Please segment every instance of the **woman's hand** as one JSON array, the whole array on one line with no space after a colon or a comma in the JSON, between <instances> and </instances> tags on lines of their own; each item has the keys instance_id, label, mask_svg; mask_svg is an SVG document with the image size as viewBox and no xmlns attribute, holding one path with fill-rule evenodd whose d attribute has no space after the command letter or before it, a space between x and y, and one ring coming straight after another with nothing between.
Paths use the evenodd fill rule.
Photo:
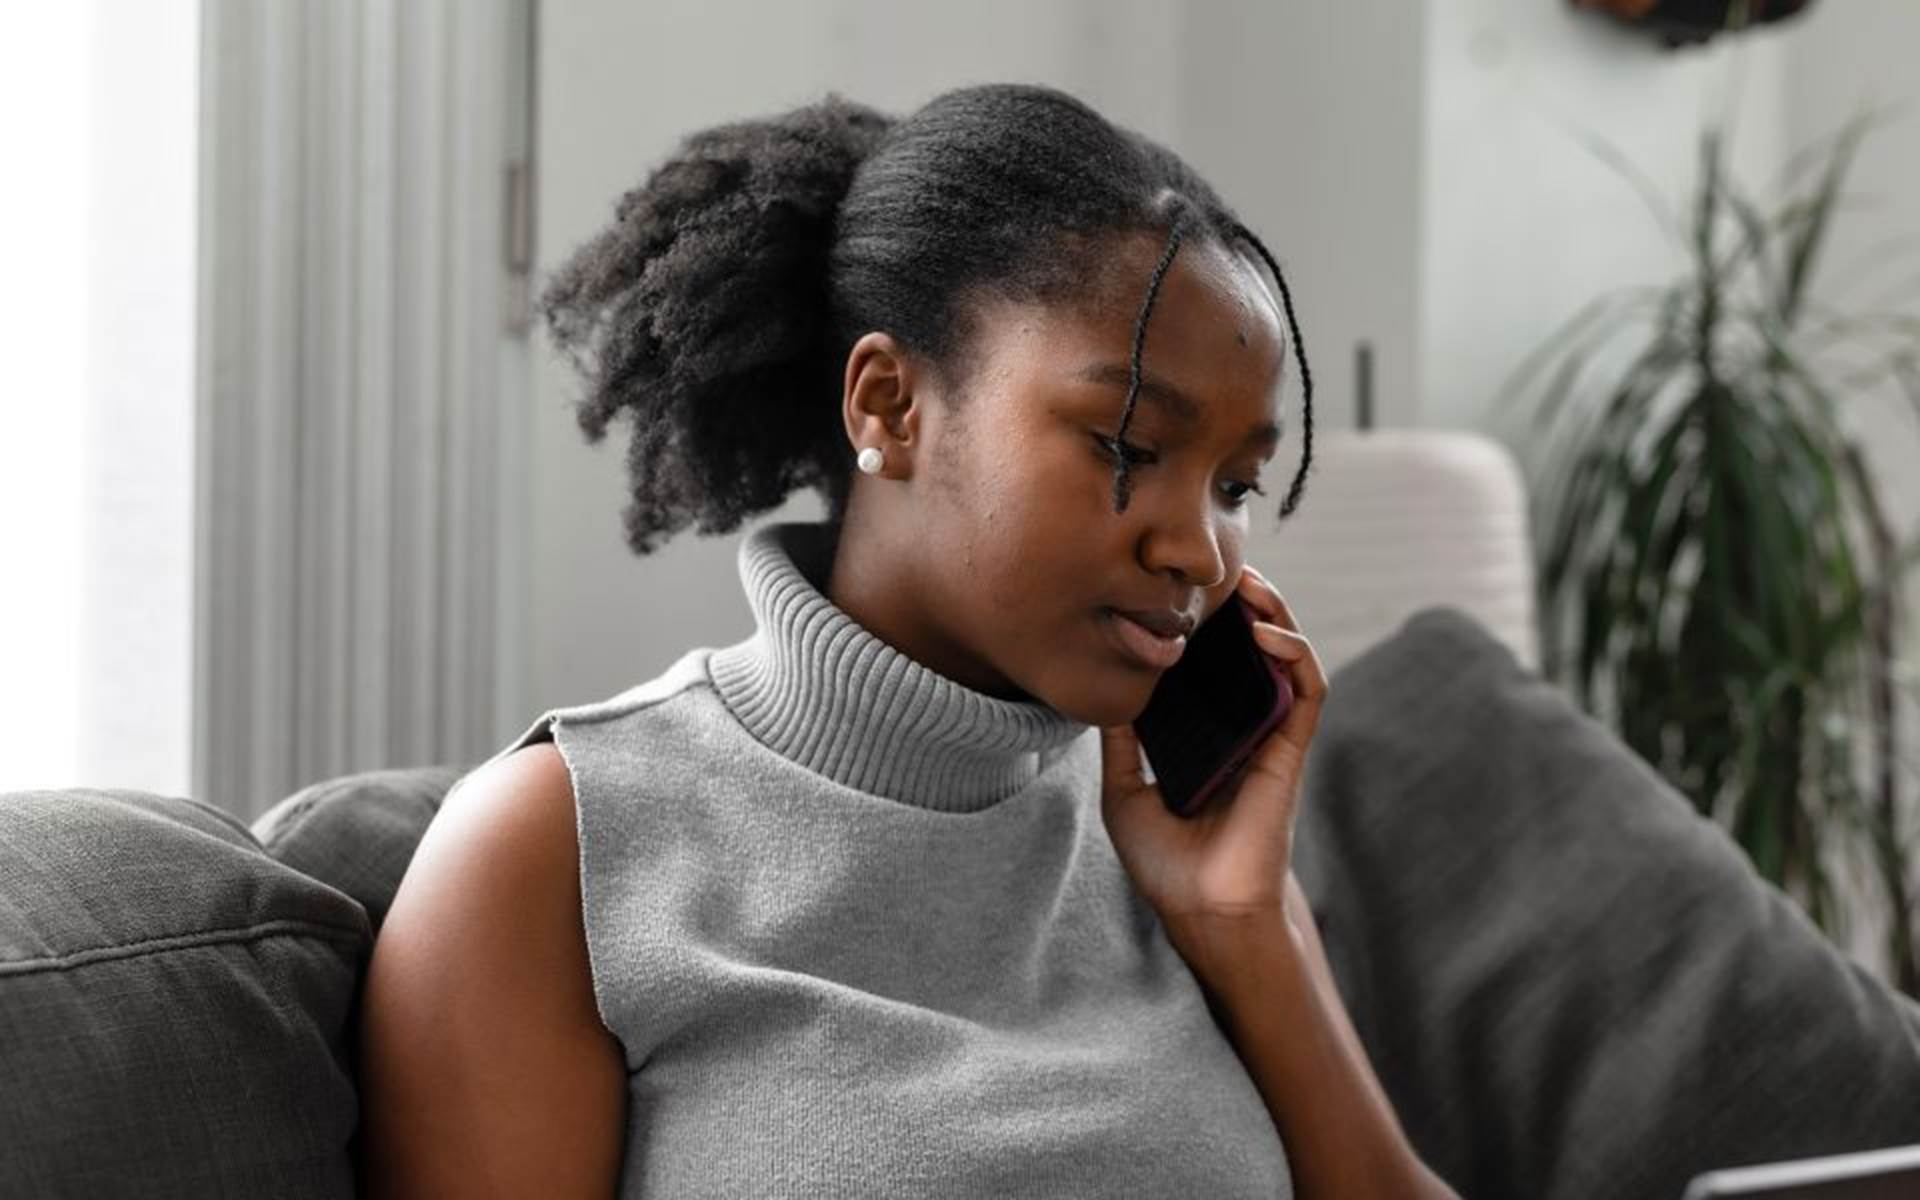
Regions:
<instances>
[{"instance_id":1,"label":"woman's hand","mask_svg":"<svg viewBox=\"0 0 1920 1200\"><path fill-rule=\"evenodd\" d=\"M1286 664L1295 697L1289 713L1215 799L1194 816L1182 818L1166 809L1158 786L1145 781L1137 736L1131 725L1102 727L1104 822L1117 853L1137 889L1150 901L1171 936L1226 919L1293 920L1294 905L1289 902L1294 819L1305 759L1328 687L1323 668L1280 593L1251 566L1246 566L1237 591L1263 619L1254 625L1256 640L1263 650Z\"/></svg>"}]
</instances>

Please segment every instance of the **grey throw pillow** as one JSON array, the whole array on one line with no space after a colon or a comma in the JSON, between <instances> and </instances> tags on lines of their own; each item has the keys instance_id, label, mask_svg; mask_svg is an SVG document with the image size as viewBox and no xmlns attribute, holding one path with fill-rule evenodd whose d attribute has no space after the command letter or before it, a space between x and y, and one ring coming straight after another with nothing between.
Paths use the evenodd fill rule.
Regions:
<instances>
[{"instance_id":1,"label":"grey throw pillow","mask_svg":"<svg viewBox=\"0 0 1920 1200\"><path fill-rule=\"evenodd\" d=\"M1920 1141L1920 1003L1891 989L1835 948L1784 894L1760 878L1738 846L1615 736L1458 609L1428 608L1335 674L1303 782L1294 858L1340 987L1373 1063L1422 1159L1474 1200L1593 1197L1675 1200L1696 1171Z\"/></svg>"},{"instance_id":2,"label":"grey throw pillow","mask_svg":"<svg viewBox=\"0 0 1920 1200\"><path fill-rule=\"evenodd\" d=\"M347 1025L359 973L372 939L365 913L348 895L272 860L241 823L198 801L129 791L76 788L0 795L0 1195L47 1197L352 1197L350 1139L357 1120Z\"/></svg>"},{"instance_id":3,"label":"grey throw pillow","mask_svg":"<svg viewBox=\"0 0 1920 1200\"><path fill-rule=\"evenodd\" d=\"M284 799L253 823L252 832L274 858L353 897L364 909L377 935L417 845L449 790L467 770L449 765L373 770L317 782Z\"/></svg>"}]
</instances>

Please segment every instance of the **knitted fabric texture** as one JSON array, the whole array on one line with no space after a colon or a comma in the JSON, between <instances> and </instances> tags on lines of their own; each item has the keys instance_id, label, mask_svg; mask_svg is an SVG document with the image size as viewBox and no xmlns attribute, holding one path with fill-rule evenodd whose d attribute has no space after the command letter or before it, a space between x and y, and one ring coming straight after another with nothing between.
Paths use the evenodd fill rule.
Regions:
<instances>
[{"instance_id":1,"label":"knitted fabric texture","mask_svg":"<svg viewBox=\"0 0 1920 1200\"><path fill-rule=\"evenodd\" d=\"M1171 1197L1266 1200L1292 1196L1287 1160L1271 1117L1193 977L1119 863L1100 817L1098 731L1037 701L1009 701L977 692L910 659L861 626L823 594L837 526L784 521L755 527L739 544L738 571L758 627L741 643L689 650L658 676L598 702L548 710L501 752L551 738L569 765L577 808L584 923L599 1014L625 1048L629 1077L623 1195L677 1197Z\"/></svg>"}]
</instances>

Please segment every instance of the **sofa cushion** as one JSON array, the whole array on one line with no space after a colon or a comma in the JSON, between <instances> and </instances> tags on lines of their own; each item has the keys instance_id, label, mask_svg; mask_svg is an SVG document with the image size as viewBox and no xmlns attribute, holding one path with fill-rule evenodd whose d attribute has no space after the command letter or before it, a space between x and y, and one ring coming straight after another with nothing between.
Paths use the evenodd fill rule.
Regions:
<instances>
[{"instance_id":1,"label":"sofa cushion","mask_svg":"<svg viewBox=\"0 0 1920 1200\"><path fill-rule=\"evenodd\" d=\"M251 831L270 854L283 863L349 894L362 905L375 933L382 924L417 845L447 792L467 770L446 765L365 771L315 783L279 802L254 822Z\"/></svg>"},{"instance_id":2,"label":"sofa cushion","mask_svg":"<svg viewBox=\"0 0 1920 1200\"><path fill-rule=\"evenodd\" d=\"M372 940L364 911L344 893L273 861L240 822L199 801L129 791L79 788L0 795L0 1196L219 1196L352 1197L350 1140L357 1118L347 1030L357 977Z\"/></svg>"},{"instance_id":3,"label":"sofa cushion","mask_svg":"<svg viewBox=\"0 0 1920 1200\"><path fill-rule=\"evenodd\" d=\"M1920 1142L1920 1006L1838 951L1783 892L1761 878L1737 845L1619 739L1458 609L1427 608L1336 673L1309 758L1296 825L1294 861L1358 1032L1420 1156L1468 1197L1679 1197L1692 1174L1710 1168Z\"/></svg>"}]
</instances>

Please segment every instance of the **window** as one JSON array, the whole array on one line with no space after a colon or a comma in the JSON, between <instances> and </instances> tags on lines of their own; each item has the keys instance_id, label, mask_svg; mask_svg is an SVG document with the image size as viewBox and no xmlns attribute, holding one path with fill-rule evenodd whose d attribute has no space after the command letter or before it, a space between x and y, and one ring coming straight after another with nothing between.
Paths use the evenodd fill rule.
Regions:
<instances>
[{"instance_id":1,"label":"window","mask_svg":"<svg viewBox=\"0 0 1920 1200\"><path fill-rule=\"evenodd\" d=\"M0 49L0 120L11 159L0 224L9 278L0 295L0 372L0 541L6 556L0 607L0 790L88 785L189 794L194 313L199 8L190 0L74 0L12 10Z\"/></svg>"}]
</instances>

